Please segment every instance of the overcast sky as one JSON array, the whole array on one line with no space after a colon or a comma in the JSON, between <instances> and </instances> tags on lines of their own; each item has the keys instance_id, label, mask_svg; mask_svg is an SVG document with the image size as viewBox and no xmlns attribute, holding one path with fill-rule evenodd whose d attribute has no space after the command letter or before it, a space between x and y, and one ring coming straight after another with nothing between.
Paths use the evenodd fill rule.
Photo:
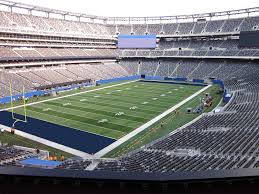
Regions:
<instances>
[{"instance_id":1,"label":"overcast sky","mask_svg":"<svg viewBox=\"0 0 259 194\"><path fill-rule=\"evenodd\" d=\"M15 0L13 1L20 2L51 8L83 13L94 15L103 16L165 16L169 16L182 14L205 13L207 12L222 11L245 8L255 7L259 7L259 0Z\"/></svg>"}]
</instances>

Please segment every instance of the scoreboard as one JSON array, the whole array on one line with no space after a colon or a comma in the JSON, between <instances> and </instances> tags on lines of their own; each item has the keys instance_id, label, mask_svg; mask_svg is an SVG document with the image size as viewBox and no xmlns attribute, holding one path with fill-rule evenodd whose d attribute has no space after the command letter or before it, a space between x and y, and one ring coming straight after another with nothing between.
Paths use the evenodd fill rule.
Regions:
<instances>
[{"instance_id":1,"label":"scoreboard","mask_svg":"<svg viewBox=\"0 0 259 194\"><path fill-rule=\"evenodd\" d=\"M137 49L138 48L142 49L146 48L156 48L156 35L119 35L118 38L118 48L133 48Z\"/></svg>"},{"instance_id":2,"label":"scoreboard","mask_svg":"<svg viewBox=\"0 0 259 194\"><path fill-rule=\"evenodd\" d=\"M254 48L259 48L259 31L241 31L240 34L239 43L239 47Z\"/></svg>"}]
</instances>

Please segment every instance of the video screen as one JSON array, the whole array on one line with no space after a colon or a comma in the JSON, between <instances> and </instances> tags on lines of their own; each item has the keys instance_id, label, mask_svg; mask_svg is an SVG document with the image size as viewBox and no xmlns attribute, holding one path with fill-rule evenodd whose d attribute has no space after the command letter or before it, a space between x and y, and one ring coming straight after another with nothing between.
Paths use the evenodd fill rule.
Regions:
<instances>
[{"instance_id":1,"label":"video screen","mask_svg":"<svg viewBox=\"0 0 259 194\"><path fill-rule=\"evenodd\" d=\"M156 48L156 35L119 35L118 38L118 48Z\"/></svg>"}]
</instances>

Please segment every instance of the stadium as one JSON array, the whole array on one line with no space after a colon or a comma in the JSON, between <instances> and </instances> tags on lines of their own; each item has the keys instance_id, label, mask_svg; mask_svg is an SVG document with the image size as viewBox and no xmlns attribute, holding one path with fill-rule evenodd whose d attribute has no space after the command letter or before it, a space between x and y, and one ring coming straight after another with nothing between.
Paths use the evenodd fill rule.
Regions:
<instances>
[{"instance_id":1,"label":"stadium","mask_svg":"<svg viewBox=\"0 0 259 194\"><path fill-rule=\"evenodd\" d=\"M194 193L237 193L258 191L259 163L259 11L258 7L199 14L151 17L105 17L59 10L5 0L0 0L0 171L1 193L32 193L61 192L66 193L88 191L94 193L159 193L163 192ZM15 11L23 9L26 14ZM43 16L36 15L39 11Z\"/></svg>"}]
</instances>

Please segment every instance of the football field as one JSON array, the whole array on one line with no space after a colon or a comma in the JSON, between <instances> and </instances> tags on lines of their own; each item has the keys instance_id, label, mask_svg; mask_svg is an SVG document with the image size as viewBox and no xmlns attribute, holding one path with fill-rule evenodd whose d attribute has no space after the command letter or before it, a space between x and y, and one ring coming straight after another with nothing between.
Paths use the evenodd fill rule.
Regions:
<instances>
[{"instance_id":1,"label":"football field","mask_svg":"<svg viewBox=\"0 0 259 194\"><path fill-rule=\"evenodd\" d=\"M81 130L116 139L120 138L137 128L168 109L182 101L202 88L202 86L197 86L173 84L142 82L137 81L121 85L115 85L111 87L93 91L83 92L77 91L78 94L48 101L27 106L27 116L53 123ZM14 110L17 114L23 114L23 109L19 108Z\"/></svg>"}]
</instances>

